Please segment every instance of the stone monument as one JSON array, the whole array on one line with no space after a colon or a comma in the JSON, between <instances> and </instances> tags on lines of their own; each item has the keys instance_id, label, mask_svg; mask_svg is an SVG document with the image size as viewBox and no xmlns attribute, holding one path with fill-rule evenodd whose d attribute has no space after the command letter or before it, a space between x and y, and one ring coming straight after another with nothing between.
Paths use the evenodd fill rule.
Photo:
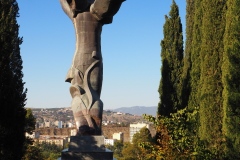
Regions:
<instances>
[{"instance_id":1,"label":"stone monument","mask_svg":"<svg viewBox=\"0 0 240 160\"><path fill-rule=\"evenodd\" d=\"M102 114L103 110L103 103L100 98L102 85L103 73L103 66L101 50L101 33L103 25L112 23L113 17L118 11L121 5L124 0L59 0L64 11L73 23L75 29L76 39L76 48L71 66L67 74L65 81L71 83L70 89L70 93L72 97L72 101L71 105L77 129L77 136L71 137L69 149L66 151L62 152L62 159L77 159L82 159L79 157L83 156L83 159L88 159L88 155L95 155L95 157L106 156L104 159L109 159L109 152L105 152L104 143L104 139L101 135Z\"/></svg>"}]
</instances>

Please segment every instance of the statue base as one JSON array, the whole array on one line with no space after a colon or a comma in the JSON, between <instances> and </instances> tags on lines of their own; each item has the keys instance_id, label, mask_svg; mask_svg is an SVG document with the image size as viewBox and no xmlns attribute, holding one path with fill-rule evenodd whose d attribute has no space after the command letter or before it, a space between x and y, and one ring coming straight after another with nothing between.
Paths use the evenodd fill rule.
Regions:
<instances>
[{"instance_id":1,"label":"statue base","mask_svg":"<svg viewBox=\"0 0 240 160\"><path fill-rule=\"evenodd\" d=\"M69 149L64 149L61 154L61 158L58 159L60 160L113 160L113 152L105 148L104 143L104 137L102 136L71 136L70 139Z\"/></svg>"}]
</instances>

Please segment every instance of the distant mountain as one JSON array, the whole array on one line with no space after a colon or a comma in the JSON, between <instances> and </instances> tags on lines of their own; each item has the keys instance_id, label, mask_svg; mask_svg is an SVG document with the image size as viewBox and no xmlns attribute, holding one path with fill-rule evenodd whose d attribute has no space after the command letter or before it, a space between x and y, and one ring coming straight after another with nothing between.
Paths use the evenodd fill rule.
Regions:
<instances>
[{"instance_id":1,"label":"distant mountain","mask_svg":"<svg viewBox=\"0 0 240 160\"><path fill-rule=\"evenodd\" d=\"M114 109L111 111L117 112L128 113L134 115L138 115L142 116L142 114L146 114L156 116L157 110L157 106L148 107L142 106L134 106L132 107L123 107L115 109Z\"/></svg>"}]
</instances>

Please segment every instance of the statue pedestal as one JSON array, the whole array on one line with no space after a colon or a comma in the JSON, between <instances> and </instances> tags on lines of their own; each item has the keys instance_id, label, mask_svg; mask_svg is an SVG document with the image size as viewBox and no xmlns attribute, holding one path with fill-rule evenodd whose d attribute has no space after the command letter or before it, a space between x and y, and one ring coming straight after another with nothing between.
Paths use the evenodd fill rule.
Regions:
<instances>
[{"instance_id":1,"label":"statue pedestal","mask_svg":"<svg viewBox=\"0 0 240 160\"><path fill-rule=\"evenodd\" d=\"M70 140L69 148L62 151L61 158L61 160L113 160L113 152L109 150L104 147L104 137L102 136L72 136L71 135Z\"/></svg>"}]
</instances>

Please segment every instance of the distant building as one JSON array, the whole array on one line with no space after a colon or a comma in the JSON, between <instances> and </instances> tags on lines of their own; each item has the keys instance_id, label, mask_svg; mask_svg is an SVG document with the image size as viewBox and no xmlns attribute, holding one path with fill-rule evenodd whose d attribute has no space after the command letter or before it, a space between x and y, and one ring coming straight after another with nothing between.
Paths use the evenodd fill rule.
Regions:
<instances>
[{"instance_id":1,"label":"distant building","mask_svg":"<svg viewBox=\"0 0 240 160\"><path fill-rule=\"evenodd\" d=\"M69 122L68 121L68 126L69 128L73 127L73 123Z\"/></svg>"},{"instance_id":2,"label":"distant building","mask_svg":"<svg viewBox=\"0 0 240 160\"><path fill-rule=\"evenodd\" d=\"M37 121L35 124L35 128L39 128L39 123Z\"/></svg>"},{"instance_id":3,"label":"distant building","mask_svg":"<svg viewBox=\"0 0 240 160\"><path fill-rule=\"evenodd\" d=\"M68 123L64 122L62 122L62 128L68 128Z\"/></svg>"},{"instance_id":4,"label":"distant building","mask_svg":"<svg viewBox=\"0 0 240 160\"><path fill-rule=\"evenodd\" d=\"M130 142L132 142L133 135L138 132L144 127L148 128L148 130L150 126L148 125L150 124L142 123L138 123L136 124L130 124Z\"/></svg>"},{"instance_id":5,"label":"distant building","mask_svg":"<svg viewBox=\"0 0 240 160\"><path fill-rule=\"evenodd\" d=\"M113 139L121 141L123 141L123 133L121 132L117 133L113 133Z\"/></svg>"},{"instance_id":6,"label":"distant building","mask_svg":"<svg viewBox=\"0 0 240 160\"><path fill-rule=\"evenodd\" d=\"M37 128L43 128L44 127L44 123L38 123Z\"/></svg>"},{"instance_id":7,"label":"distant building","mask_svg":"<svg viewBox=\"0 0 240 160\"><path fill-rule=\"evenodd\" d=\"M107 145L112 145L113 147L115 140L113 139L104 139L104 144Z\"/></svg>"},{"instance_id":8,"label":"distant building","mask_svg":"<svg viewBox=\"0 0 240 160\"><path fill-rule=\"evenodd\" d=\"M72 129L70 134L71 136L75 136L77 133L77 129Z\"/></svg>"},{"instance_id":9,"label":"distant building","mask_svg":"<svg viewBox=\"0 0 240 160\"><path fill-rule=\"evenodd\" d=\"M40 136L40 132L38 131L34 132L32 132L32 134L25 133L25 136L33 139L41 137Z\"/></svg>"},{"instance_id":10,"label":"distant building","mask_svg":"<svg viewBox=\"0 0 240 160\"><path fill-rule=\"evenodd\" d=\"M54 121L53 125L54 123L54 127L55 126L59 127L58 126L59 121L57 120L58 121Z\"/></svg>"},{"instance_id":11,"label":"distant building","mask_svg":"<svg viewBox=\"0 0 240 160\"><path fill-rule=\"evenodd\" d=\"M45 122L45 127L50 127L50 122L48 121Z\"/></svg>"},{"instance_id":12,"label":"distant building","mask_svg":"<svg viewBox=\"0 0 240 160\"><path fill-rule=\"evenodd\" d=\"M102 121L102 125L107 125L109 124L105 121Z\"/></svg>"},{"instance_id":13,"label":"distant building","mask_svg":"<svg viewBox=\"0 0 240 160\"><path fill-rule=\"evenodd\" d=\"M58 121L58 128L62 128L63 126L62 121Z\"/></svg>"},{"instance_id":14,"label":"distant building","mask_svg":"<svg viewBox=\"0 0 240 160\"><path fill-rule=\"evenodd\" d=\"M55 144L59 146L64 146L68 141L68 139L67 138L53 137L49 137L45 138L34 139L36 142L37 140L39 144L42 144L44 142L52 144Z\"/></svg>"}]
</instances>

